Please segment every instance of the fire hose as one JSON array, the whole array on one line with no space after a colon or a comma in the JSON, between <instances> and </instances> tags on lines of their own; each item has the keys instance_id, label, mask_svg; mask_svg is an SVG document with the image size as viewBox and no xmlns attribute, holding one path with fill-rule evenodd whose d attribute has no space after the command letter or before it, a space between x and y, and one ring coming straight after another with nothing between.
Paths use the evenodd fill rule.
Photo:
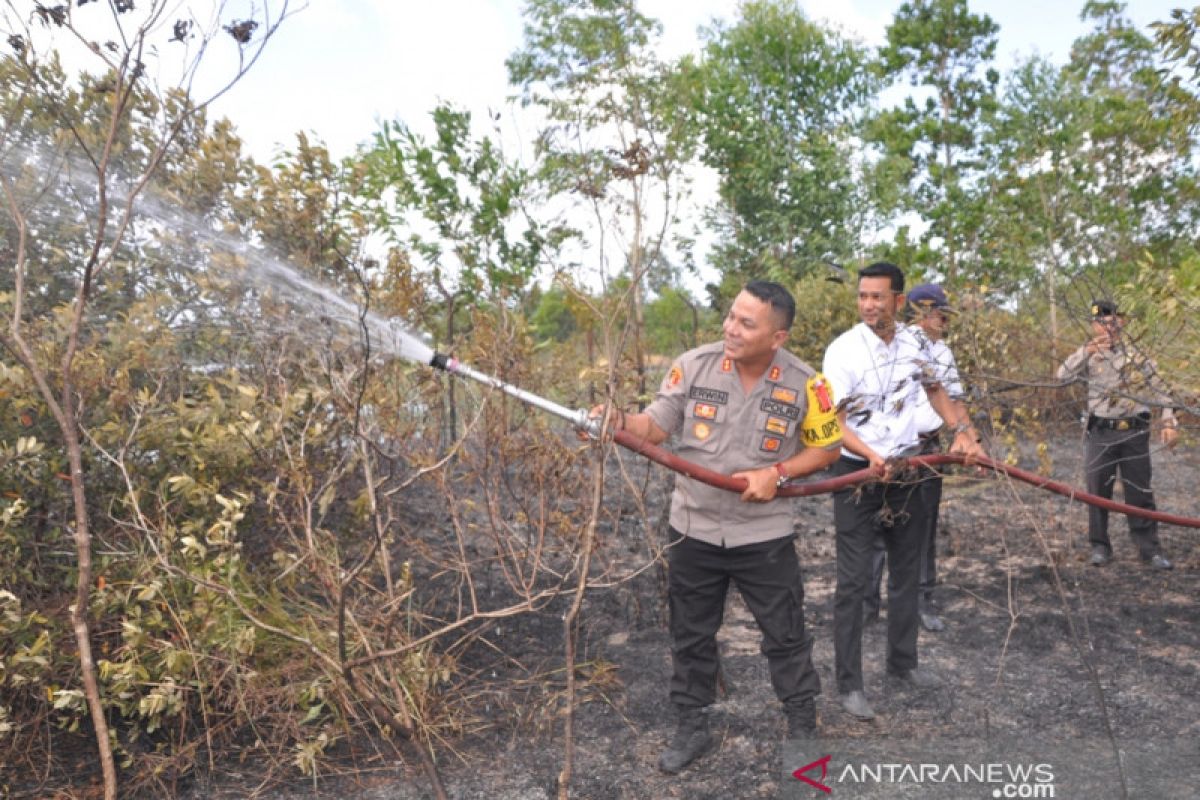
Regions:
<instances>
[{"instance_id":1,"label":"fire hose","mask_svg":"<svg viewBox=\"0 0 1200 800\"><path fill-rule=\"evenodd\" d=\"M1200 528L1200 519L1136 507L1086 492L1067 484L982 456L968 461L965 456L953 453L913 456L898 460L897 468L921 466L932 468L945 465L958 464L979 467L1074 500L1114 512L1183 527ZM593 437L598 437L600 420L589 418L587 411L570 409L471 368L450 356L435 352L429 365L455 375L470 379L496 389L520 401L564 419ZM732 477L695 464L626 430L613 432L612 439L618 444L680 474L717 488L740 493L748 487L745 479ZM785 483L777 492L777 497L801 497L833 492L878 479L878 475L870 467L829 479Z\"/></svg>"}]
</instances>

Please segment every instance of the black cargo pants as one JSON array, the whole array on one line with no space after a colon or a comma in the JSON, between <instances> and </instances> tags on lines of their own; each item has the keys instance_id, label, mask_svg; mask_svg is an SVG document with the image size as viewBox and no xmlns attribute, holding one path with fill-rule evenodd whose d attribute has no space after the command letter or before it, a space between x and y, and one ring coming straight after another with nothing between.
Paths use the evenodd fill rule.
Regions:
<instances>
[{"instance_id":1,"label":"black cargo pants","mask_svg":"<svg viewBox=\"0 0 1200 800\"><path fill-rule=\"evenodd\" d=\"M722 622L727 591L731 581L735 583L763 635L761 651L767 657L774 693L786 707L814 698L821 688L811 657L813 639L805 630L802 577L792 535L770 541L727 549L687 537L672 528L670 532L669 565L669 600L673 666L669 698L677 707L690 708L706 706L715 701L718 664L717 632Z\"/></svg>"}]
</instances>

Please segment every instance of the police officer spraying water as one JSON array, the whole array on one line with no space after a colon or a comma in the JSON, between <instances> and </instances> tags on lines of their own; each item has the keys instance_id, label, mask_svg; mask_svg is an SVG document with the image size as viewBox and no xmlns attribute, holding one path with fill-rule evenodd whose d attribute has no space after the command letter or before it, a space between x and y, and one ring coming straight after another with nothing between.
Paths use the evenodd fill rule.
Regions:
<instances>
[{"instance_id":1,"label":"police officer spraying water","mask_svg":"<svg viewBox=\"0 0 1200 800\"><path fill-rule=\"evenodd\" d=\"M794 543L793 503L773 500L784 481L817 472L836 460L841 437L833 398L825 381L809 366L783 349L796 312L792 295L776 282L752 281L737 295L723 323L724 340L683 353L672 365L652 403L641 414L615 414L615 426L657 444L675 434L677 454L701 466L747 480L748 487L740 496L679 475L671 501L668 559L670 627L673 667L669 695L678 719L675 734L658 761L662 771L675 774L707 751L713 743L705 708L715 701L718 669L717 635L730 582L735 583L763 634L761 648L768 661L773 688L784 709L789 737L810 736L816 732L815 697L821 688L811 660L812 636L805 630L802 580ZM590 415L600 416L604 406L596 406Z\"/></svg>"}]
</instances>

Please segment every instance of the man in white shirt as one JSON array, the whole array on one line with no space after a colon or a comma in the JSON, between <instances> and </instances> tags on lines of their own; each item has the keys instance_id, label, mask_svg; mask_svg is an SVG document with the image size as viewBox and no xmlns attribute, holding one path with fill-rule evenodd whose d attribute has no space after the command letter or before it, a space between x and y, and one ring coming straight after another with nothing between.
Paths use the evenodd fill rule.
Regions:
<instances>
[{"instance_id":1,"label":"man in white shirt","mask_svg":"<svg viewBox=\"0 0 1200 800\"><path fill-rule=\"evenodd\" d=\"M834 493L834 512L837 535L837 577L834 605L835 670L842 708L855 717L869 720L875 715L863 691L861 647L864 599L870 588L874 536L883 534L895 589L889 593L887 672L899 680L922 689L935 686L940 682L930 670L918 667L917 644L920 545L926 526L927 512L918 480L896 469L895 458L917 453L920 426L917 414L919 396L924 392L934 410L955 431L951 451L971 456L984 454L967 416L956 409L938 379L928 344L897 320L905 301L903 273L896 265L881 261L859 271L857 306L862 321L833 341L825 353L824 372L840 403L839 419L843 433L843 454L832 470L838 475L871 467L880 481Z\"/></svg>"},{"instance_id":2,"label":"man in white shirt","mask_svg":"<svg viewBox=\"0 0 1200 800\"><path fill-rule=\"evenodd\" d=\"M917 286L907 293L904 315L919 338L924 337L932 357L933 374L952 400L957 418L966 419L969 413L962 401L963 392L955 359L945 340L948 317L953 312L941 285L929 283ZM921 485L927 515L927 529L922 543L919 570L919 618L921 626L932 633L944 630L944 625L933 606L932 597L936 579L936 537L942 488L941 472L933 469L923 469ZM920 455L942 452L941 432L945 420L933 409L926 394L917 394L917 414ZM876 538L871 589L865 601L866 619L877 618L881 604L881 586L886 557L884 541L881 536Z\"/></svg>"}]
</instances>

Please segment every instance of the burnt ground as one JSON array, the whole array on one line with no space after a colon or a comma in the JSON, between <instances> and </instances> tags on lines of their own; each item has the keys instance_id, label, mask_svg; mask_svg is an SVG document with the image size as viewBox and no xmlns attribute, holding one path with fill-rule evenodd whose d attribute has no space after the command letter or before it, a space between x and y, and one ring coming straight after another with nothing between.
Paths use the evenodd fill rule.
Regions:
<instances>
[{"instance_id":1,"label":"burnt ground","mask_svg":"<svg viewBox=\"0 0 1200 800\"><path fill-rule=\"evenodd\" d=\"M902 743L1002 739L1044 743L1104 739L1105 714L1118 741L1190 743L1192 756L1179 765L1190 787L1177 796L1192 796L1200 771L1195 745L1200 739L1200 530L1160 526L1165 551L1176 563L1171 573L1152 572L1139 562L1122 517L1111 518L1115 560L1103 569L1087 565L1086 506L1032 488L999 480L957 476L946 480L939 548L938 605L947 630L920 634L920 658L948 680L942 691L923 692L896 687L883 678L885 623L868 626L864 639L866 690L878 715L873 722L856 722L839 711L833 674L832 615L834 540L829 496L796 500L797 545L805 575L807 617L815 638L814 660L824 687L817 706L823 739ZM764 798L793 795L783 722L770 686L756 626L736 593L732 593L720 638L729 691L711 710L716 749L677 777L660 774L655 763L674 726L666 691L670 646L662 613L661 577L652 570L618 589L592 592L585 607L580 656L593 680L577 710L573 798ZM480 727L439 752L440 773L452 798L554 798L563 751L557 690L524 685L523 694L480 709ZM314 786L302 780L257 796L280 798L402 799L432 797L425 778L411 765L381 763ZM1155 489L1160 510L1200 517L1200 451L1191 443L1155 454ZM527 651L525 666L540 663L548 676L561 659L561 608L539 618L528 618L510 632ZM1080 445L1067 439L1052 444L1053 477L1081 486ZM190 797L247 797L246 785L218 779ZM635 559L642 547L609 532L608 555L622 549ZM1127 797L1168 796L1141 793L1131 785ZM1037 468L1032 452L1020 466Z\"/></svg>"}]
</instances>

